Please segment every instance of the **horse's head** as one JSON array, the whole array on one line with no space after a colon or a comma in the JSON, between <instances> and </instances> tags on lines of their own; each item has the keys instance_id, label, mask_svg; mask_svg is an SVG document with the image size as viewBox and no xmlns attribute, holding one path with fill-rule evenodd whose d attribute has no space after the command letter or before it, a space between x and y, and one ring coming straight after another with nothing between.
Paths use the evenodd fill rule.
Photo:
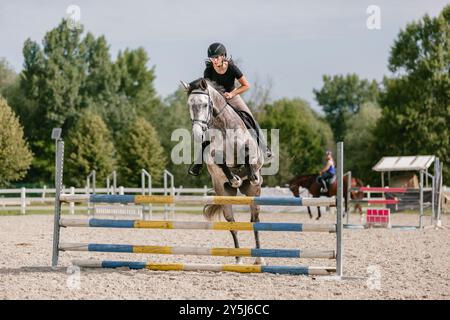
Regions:
<instances>
[{"instance_id":1,"label":"horse's head","mask_svg":"<svg viewBox=\"0 0 450 320\"><path fill-rule=\"evenodd\" d=\"M299 197L300 193L299 195L299 185L294 183L295 182L290 182L289 184L289 188L295 197Z\"/></svg>"},{"instance_id":2,"label":"horse's head","mask_svg":"<svg viewBox=\"0 0 450 320\"><path fill-rule=\"evenodd\" d=\"M210 94L207 81L203 77L188 84L182 81L182 83L188 94L188 98L187 102L192 123L192 130L195 142L202 142L204 134L210 127L213 115L213 103Z\"/></svg>"},{"instance_id":3,"label":"horse's head","mask_svg":"<svg viewBox=\"0 0 450 320\"><path fill-rule=\"evenodd\" d=\"M317 176L318 175L301 175L293 178L289 183L289 188L295 197L299 197L299 188L301 187L307 189L311 192L310 188L314 182Z\"/></svg>"}]
</instances>

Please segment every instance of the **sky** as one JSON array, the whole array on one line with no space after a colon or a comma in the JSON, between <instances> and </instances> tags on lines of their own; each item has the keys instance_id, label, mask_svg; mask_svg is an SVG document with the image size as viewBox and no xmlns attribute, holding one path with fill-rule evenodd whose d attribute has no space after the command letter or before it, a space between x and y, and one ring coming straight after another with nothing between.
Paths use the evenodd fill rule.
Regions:
<instances>
[{"instance_id":1,"label":"sky","mask_svg":"<svg viewBox=\"0 0 450 320\"><path fill-rule=\"evenodd\" d=\"M381 81L384 75L389 75L387 64L390 50L399 32L409 22L420 19L425 13L435 17L448 2L439 0L424 1L420 0L348 0L344 1L236 0L216 1L198 0L184 1L178 0L152 1L124 0L92 1L31 1L27 0L13 1L0 0L0 58L5 58L17 72L21 72L23 61L22 49L24 41L29 38L41 44L45 33L58 25L62 18L69 17L68 8L74 5L79 8L79 18L85 29L96 36L105 35L113 60L122 49L143 47L150 56L149 67L155 66L156 77L155 86L159 95L163 98L177 90L180 80L191 81L203 75L204 63L208 46L215 41L223 43L251 84L259 83L265 85L272 83L271 98L301 98L307 100L315 110L320 111L314 98L313 89L321 89L323 75L355 73L365 79ZM367 12L370 5L379 7L380 29L369 29L366 22L373 17L373 11Z\"/></svg>"}]
</instances>

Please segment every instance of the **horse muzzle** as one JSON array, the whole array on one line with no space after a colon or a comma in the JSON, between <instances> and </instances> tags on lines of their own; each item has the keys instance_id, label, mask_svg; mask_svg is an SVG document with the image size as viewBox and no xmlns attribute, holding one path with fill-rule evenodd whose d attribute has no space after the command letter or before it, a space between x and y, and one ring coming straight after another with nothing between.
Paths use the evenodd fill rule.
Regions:
<instances>
[{"instance_id":1,"label":"horse muzzle","mask_svg":"<svg viewBox=\"0 0 450 320\"><path fill-rule=\"evenodd\" d=\"M192 132L194 139L195 142L199 142L199 143L203 142L204 134L206 131L207 130L207 126L203 126L202 124L198 123L194 123L192 127Z\"/></svg>"}]
</instances>

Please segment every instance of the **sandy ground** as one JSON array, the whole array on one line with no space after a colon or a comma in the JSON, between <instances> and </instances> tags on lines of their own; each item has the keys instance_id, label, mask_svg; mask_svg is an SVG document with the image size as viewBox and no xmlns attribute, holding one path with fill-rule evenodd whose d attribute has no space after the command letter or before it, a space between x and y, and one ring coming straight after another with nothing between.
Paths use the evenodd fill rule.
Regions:
<instances>
[{"instance_id":1,"label":"sandy ground","mask_svg":"<svg viewBox=\"0 0 450 320\"><path fill-rule=\"evenodd\" d=\"M25 216L0 216L0 299L280 299L284 300L299 299L450 299L450 239L449 220L446 215L443 220L444 228L436 230L432 228L419 231L408 231L381 229L359 230L344 230L344 272L350 279L339 281L325 277L297 276L288 275L227 273L97 269L82 269L80 273L70 274L67 269L72 259L97 259L193 263L234 263L234 257L183 256L79 252L61 252L58 271L50 269L53 228L53 217L49 215L29 215ZM216 247L232 247L232 236L226 231L182 230L159 230L68 228L61 231L61 242L80 242L153 245ZM261 235L263 248L292 248L329 250L335 248L335 235L324 233L294 233L266 232ZM305 214L266 214L260 215L263 222L333 222L335 218L334 214L325 214L321 221L310 220ZM305 259L273 259L265 259L268 264L286 265L299 264L333 266L335 260ZM417 224L418 219L415 215L395 214L394 223L410 225ZM254 241L252 232L239 232L241 247L254 247ZM200 215L177 213L176 220L203 220ZM237 221L248 221L249 214L237 214ZM255 258L244 258L244 263L253 263ZM357 223L360 217L355 215L350 222ZM429 225L429 216L425 221Z\"/></svg>"}]
</instances>

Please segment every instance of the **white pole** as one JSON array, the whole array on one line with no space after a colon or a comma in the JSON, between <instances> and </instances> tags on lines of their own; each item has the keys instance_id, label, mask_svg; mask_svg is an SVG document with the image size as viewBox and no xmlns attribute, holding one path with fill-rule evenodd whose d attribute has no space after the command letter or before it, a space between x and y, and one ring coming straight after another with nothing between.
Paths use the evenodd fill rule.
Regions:
<instances>
[{"instance_id":1,"label":"white pole","mask_svg":"<svg viewBox=\"0 0 450 320\"><path fill-rule=\"evenodd\" d=\"M26 212L26 191L25 187L22 187L21 190L21 214L25 214Z\"/></svg>"},{"instance_id":2,"label":"white pole","mask_svg":"<svg viewBox=\"0 0 450 320\"><path fill-rule=\"evenodd\" d=\"M420 229L423 228L423 184L423 170L420 170L420 183L419 187L420 191L420 210L419 223L419 227Z\"/></svg>"},{"instance_id":3,"label":"white pole","mask_svg":"<svg viewBox=\"0 0 450 320\"><path fill-rule=\"evenodd\" d=\"M73 215L74 215L75 211L75 204L74 202L70 202L69 206L70 210L70 214ZM70 193L71 195L75 195L75 189L74 187L70 187Z\"/></svg>"},{"instance_id":4,"label":"white pole","mask_svg":"<svg viewBox=\"0 0 450 320\"><path fill-rule=\"evenodd\" d=\"M351 191L352 185L351 186L352 179L352 175L351 171L348 172L347 189L347 206L346 219L346 223L349 224L350 206L351 195Z\"/></svg>"},{"instance_id":5,"label":"white pole","mask_svg":"<svg viewBox=\"0 0 450 320\"><path fill-rule=\"evenodd\" d=\"M42 201L45 202L46 190L47 189L46 185L44 185L42 195Z\"/></svg>"},{"instance_id":6,"label":"white pole","mask_svg":"<svg viewBox=\"0 0 450 320\"><path fill-rule=\"evenodd\" d=\"M342 217L343 209L342 205L343 195L343 153L344 149L343 146L343 142L338 142L337 147L338 164L337 169L337 201L336 238L337 242L336 247L336 272L338 277L343 277L343 243L342 239L343 235L343 224Z\"/></svg>"}]
</instances>

